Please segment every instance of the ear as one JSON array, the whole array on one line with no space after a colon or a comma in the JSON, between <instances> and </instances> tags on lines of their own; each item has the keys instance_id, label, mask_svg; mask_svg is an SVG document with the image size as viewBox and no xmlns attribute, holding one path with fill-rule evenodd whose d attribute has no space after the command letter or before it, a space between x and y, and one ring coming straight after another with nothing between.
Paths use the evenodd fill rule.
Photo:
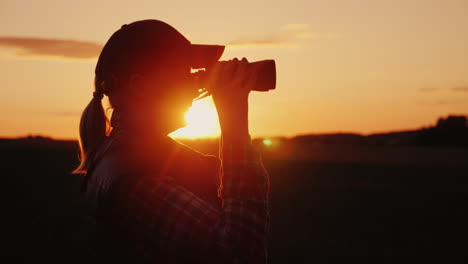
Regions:
<instances>
[{"instance_id":1,"label":"ear","mask_svg":"<svg viewBox=\"0 0 468 264\"><path fill-rule=\"evenodd\" d=\"M132 102L140 102L145 98L146 92L146 88L147 84L146 84L142 75L140 74L134 73L129 77L128 90L129 92L128 97L130 97Z\"/></svg>"}]
</instances>

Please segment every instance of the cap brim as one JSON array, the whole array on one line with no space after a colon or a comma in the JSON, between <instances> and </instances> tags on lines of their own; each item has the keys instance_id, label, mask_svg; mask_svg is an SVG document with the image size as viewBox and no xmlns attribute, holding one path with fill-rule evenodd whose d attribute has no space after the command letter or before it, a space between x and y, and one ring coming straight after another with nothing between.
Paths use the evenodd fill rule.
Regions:
<instances>
[{"instance_id":1,"label":"cap brim","mask_svg":"<svg viewBox=\"0 0 468 264\"><path fill-rule=\"evenodd\" d=\"M191 67L195 69L198 68L207 68L219 60L223 53L226 46L216 45L210 45L194 44L190 44L190 57Z\"/></svg>"}]
</instances>

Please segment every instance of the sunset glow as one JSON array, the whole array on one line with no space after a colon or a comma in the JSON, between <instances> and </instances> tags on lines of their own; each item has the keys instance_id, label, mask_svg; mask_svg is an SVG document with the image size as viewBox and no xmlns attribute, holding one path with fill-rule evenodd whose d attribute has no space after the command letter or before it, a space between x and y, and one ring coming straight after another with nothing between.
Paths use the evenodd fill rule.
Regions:
<instances>
[{"instance_id":1,"label":"sunset glow","mask_svg":"<svg viewBox=\"0 0 468 264\"><path fill-rule=\"evenodd\" d=\"M211 96L198 101L195 101L190 109L185 113L185 118L187 122L187 126L176 131L170 134L171 137L180 138L188 138L211 137L217 137L220 133L218 119L216 110L212 101Z\"/></svg>"},{"instance_id":2,"label":"sunset glow","mask_svg":"<svg viewBox=\"0 0 468 264\"><path fill-rule=\"evenodd\" d=\"M337 133L346 132L366 134L419 128L433 124L440 117L453 114L468 115L468 36L467 0L404 0L382 1L363 0L299 1L224 1L206 0L198 1L140 0L130 1L92 0L72 1L1 1L0 21L4 26L0 32L0 62L2 95L0 99L0 137L14 137L30 135L43 135L57 138L78 139L81 113L92 98L95 66L101 49L112 34L124 24L143 19L158 19L172 25L192 43L227 46L220 60L246 57L251 62L269 59L276 60L277 77L276 89L268 92L253 92L249 98L249 132L254 137L292 136L313 133ZM214 109L209 100L195 103L187 115L188 127L171 134L175 137L204 137L217 135L219 130Z\"/></svg>"}]
</instances>

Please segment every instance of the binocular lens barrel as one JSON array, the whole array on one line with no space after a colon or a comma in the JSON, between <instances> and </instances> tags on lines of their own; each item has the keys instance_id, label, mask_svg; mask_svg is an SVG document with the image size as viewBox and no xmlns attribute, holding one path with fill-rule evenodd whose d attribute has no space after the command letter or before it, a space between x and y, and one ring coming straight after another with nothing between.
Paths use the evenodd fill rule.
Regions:
<instances>
[{"instance_id":1,"label":"binocular lens barrel","mask_svg":"<svg viewBox=\"0 0 468 264\"><path fill-rule=\"evenodd\" d=\"M247 68L246 73L246 85L253 91L265 91L274 90L276 87L276 65L274 60L261 60L263 61L249 62ZM199 75L200 85L201 88L206 88L209 92L209 82L206 77L207 72L209 76L209 69L206 73L205 71L200 71L194 74Z\"/></svg>"}]
</instances>

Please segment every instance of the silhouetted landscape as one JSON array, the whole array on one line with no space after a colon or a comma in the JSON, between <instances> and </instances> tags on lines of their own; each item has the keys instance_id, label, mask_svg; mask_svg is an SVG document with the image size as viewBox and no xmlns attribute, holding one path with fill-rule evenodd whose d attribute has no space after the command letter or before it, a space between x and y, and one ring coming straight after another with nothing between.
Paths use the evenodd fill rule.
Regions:
<instances>
[{"instance_id":1,"label":"silhouetted landscape","mask_svg":"<svg viewBox=\"0 0 468 264\"><path fill-rule=\"evenodd\" d=\"M468 256L468 126L466 116L448 116L438 120L434 126L414 130L366 135L354 134L326 134L302 135L291 138L279 137L254 139L253 143L262 154L265 166L271 176L272 230L270 245L270 263L337 263L348 262L385 263L418 262L466 263ZM31 136L17 139L0 139L1 156L6 202L6 242L11 249L5 251L15 256L16 262L82 263L86 261L86 230L81 221L82 210L78 196L81 178L70 173L78 163L78 145L76 141L63 141L40 136ZM217 155L218 139L179 140L204 153Z\"/></svg>"}]
</instances>

